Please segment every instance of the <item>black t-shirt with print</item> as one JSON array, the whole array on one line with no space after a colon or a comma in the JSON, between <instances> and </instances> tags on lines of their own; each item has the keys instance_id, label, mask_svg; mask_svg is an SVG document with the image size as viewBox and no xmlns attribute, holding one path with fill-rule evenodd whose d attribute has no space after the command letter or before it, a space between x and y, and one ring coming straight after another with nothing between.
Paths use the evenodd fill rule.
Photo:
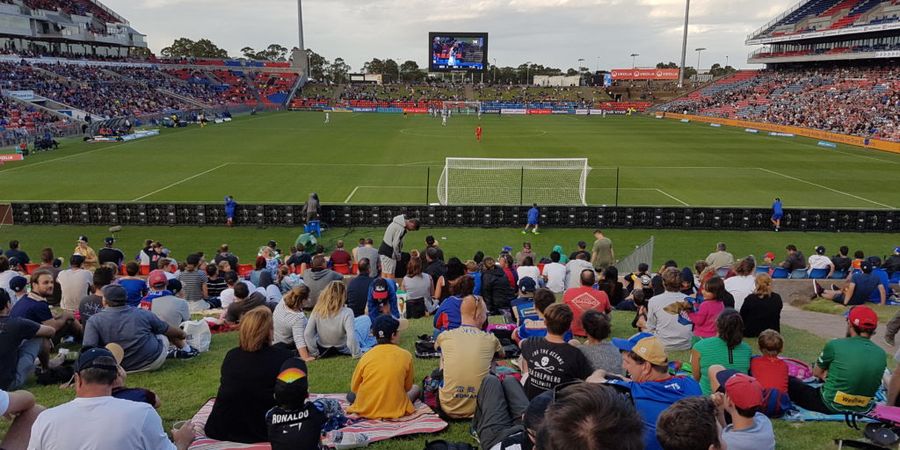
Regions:
<instances>
[{"instance_id":1,"label":"black t-shirt with print","mask_svg":"<svg viewBox=\"0 0 900 450\"><path fill-rule=\"evenodd\" d=\"M593 373L591 365L582 352L572 345L565 343L553 343L542 338L528 338L521 344L522 356L526 361L528 369L528 379L524 387L528 398L532 399L546 390L551 390L557 385L576 380L583 380Z\"/></svg>"},{"instance_id":2,"label":"black t-shirt with print","mask_svg":"<svg viewBox=\"0 0 900 450\"><path fill-rule=\"evenodd\" d=\"M327 419L324 413L319 410L312 402L307 402L303 409L297 410L285 409L277 406L268 411L266 418L269 439L273 450L317 449L320 442L322 429Z\"/></svg>"}]
</instances>

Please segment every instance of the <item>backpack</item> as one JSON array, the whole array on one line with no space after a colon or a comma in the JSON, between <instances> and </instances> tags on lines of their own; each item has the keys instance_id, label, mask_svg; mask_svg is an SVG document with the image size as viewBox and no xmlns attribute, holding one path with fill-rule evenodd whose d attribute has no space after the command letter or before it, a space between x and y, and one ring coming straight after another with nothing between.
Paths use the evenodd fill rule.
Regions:
<instances>
[{"instance_id":1,"label":"backpack","mask_svg":"<svg viewBox=\"0 0 900 450\"><path fill-rule=\"evenodd\" d=\"M435 341L431 337L426 335L420 335L415 344L415 357L423 359L431 359L440 357L441 353L434 348Z\"/></svg>"},{"instance_id":2,"label":"backpack","mask_svg":"<svg viewBox=\"0 0 900 450\"><path fill-rule=\"evenodd\" d=\"M424 403L435 412L440 412L439 390L443 382L443 373L441 369L435 369L430 375L425 377L422 382L423 400Z\"/></svg>"},{"instance_id":3,"label":"backpack","mask_svg":"<svg viewBox=\"0 0 900 450\"><path fill-rule=\"evenodd\" d=\"M806 380L814 376L809 365L802 361L793 358L783 357L778 357L781 359L787 364L788 368L789 376L802 380Z\"/></svg>"}]
</instances>

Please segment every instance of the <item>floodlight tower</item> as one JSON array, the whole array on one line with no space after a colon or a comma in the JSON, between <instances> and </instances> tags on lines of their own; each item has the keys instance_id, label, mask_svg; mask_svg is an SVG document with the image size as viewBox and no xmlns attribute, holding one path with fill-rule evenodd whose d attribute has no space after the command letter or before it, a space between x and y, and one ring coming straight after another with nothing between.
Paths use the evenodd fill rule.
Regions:
<instances>
[{"instance_id":1,"label":"floodlight tower","mask_svg":"<svg viewBox=\"0 0 900 450\"><path fill-rule=\"evenodd\" d=\"M684 84L685 69L686 61L687 44L688 36L689 17L690 5L690 0L686 0L686 7L684 28L683 37L683 42L681 58L680 71L679 77L678 88L682 88Z\"/></svg>"},{"instance_id":2,"label":"floodlight tower","mask_svg":"<svg viewBox=\"0 0 900 450\"><path fill-rule=\"evenodd\" d=\"M295 65L298 65L301 69L305 77L309 77L309 61L304 42L303 22L302 9L302 0L297 0L298 12L298 31L299 33L298 50L294 52L293 58Z\"/></svg>"}]
</instances>

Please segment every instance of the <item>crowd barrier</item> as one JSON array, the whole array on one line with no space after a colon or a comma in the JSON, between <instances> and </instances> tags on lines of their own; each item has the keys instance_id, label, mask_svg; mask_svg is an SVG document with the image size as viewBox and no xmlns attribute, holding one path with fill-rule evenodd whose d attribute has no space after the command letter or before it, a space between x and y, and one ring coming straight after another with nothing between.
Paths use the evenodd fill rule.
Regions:
<instances>
[{"instance_id":1,"label":"crowd barrier","mask_svg":"<svg viewBox=\"0 0 900 450\"><path fill-rule=\"evenodd\" d=\"M541 208L541 226L553 228L614 228L724 230L771 230L771 210L758 208L639 207L563 206L546 206ZM12 203L12 219L16 225L46 225L225 226L225 213L223 204L89 203ZM328 205L322 205L320 220L329 227L384 227L398 214L407 214L420 218L425 226L470 228L519 227L525 223L528 206ZM858 210L786 209L781 228L788 231L867 232L900 232L900 214L895 210ZM302 205L281 205L250 204L237 206L234 221L236 226L302 226L306 214L301 214Z\"/></svg>"},{"instance_id":2,"label":"crowd barrier","mask_svg":"<svg viewBox=\"0 0 900 450\"><path fill-rule=\"evenodd\" d=\"M695 121L707 123L718 124L742 128L748 128L772 132L797 135L834 143L839 143L895 153L900 153L900 143L834 133L818 130L791 126L731 119L681 114L666 112L662 116L670 119Z\"/></svg>"}]
</instances>

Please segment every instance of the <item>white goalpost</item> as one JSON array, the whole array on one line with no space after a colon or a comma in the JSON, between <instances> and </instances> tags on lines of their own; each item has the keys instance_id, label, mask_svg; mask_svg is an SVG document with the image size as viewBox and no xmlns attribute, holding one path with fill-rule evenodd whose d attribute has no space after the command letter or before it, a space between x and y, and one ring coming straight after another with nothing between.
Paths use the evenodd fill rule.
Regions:
<instances>
[{"instance_id":1,"label":"white goalpost","mask_svg":"<svg viewBox=\"0 0 900 450\"><path fill-rule=\"evenodd\" d=\"M535 203L548 206L587 205L586 198L587 178L591 170L587 158L529 159L465 158L446 158L445 163L437 188L440 205L525 205Z\"/></svg>"}]
</instances>

